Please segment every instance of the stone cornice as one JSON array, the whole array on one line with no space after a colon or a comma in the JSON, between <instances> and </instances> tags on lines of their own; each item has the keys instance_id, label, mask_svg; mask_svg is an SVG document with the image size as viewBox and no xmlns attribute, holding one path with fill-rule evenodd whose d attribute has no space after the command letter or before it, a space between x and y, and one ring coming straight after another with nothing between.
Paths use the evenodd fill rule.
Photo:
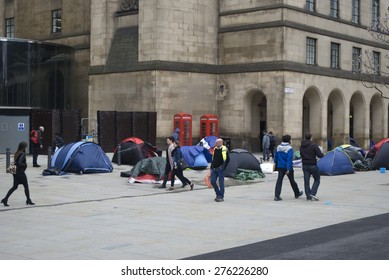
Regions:
<instances>
[{"instance_id":1,"label":"stone cornice","mask_svg":"<svg viewBox=\"0 0 389 280\"><path fill-rule=\"evenodd\" d=\"M193 73L214 74L220 75L256 72L276 72L280 71L287 72L294 72L302 74L309 74L343 79L360 80L361 77L350 71L334 69L287 61L262 62L226 65L215 65L179 62L159 61L151 61L147 62L140 62L127 67L118 71L107 71L104 66L96 66L90 67L89 75L95 75L119 73L125 73L145 71L162 71L185 72ZM381 77L381 79L389 82L389 77Z\"/></svg>"}]
</instances>

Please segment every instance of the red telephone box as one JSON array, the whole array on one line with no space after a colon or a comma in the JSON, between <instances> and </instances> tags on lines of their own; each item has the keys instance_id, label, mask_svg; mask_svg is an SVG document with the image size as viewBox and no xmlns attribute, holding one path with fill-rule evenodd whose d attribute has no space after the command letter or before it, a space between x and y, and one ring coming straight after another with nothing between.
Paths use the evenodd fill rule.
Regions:
<instances>
[{"instance_id":1,"label":"red telephone box","mask_svg":"<svg viewBox=\"0 0 389 280\"><path fill-rule=\"evenodd\" d=\"M201 116L200 121L200 139L201 139L207 136L218 136L218 117L215 115L210 114L206 114L206 115Z\"/></svg>"},{"instance_id":2,"label":"red telephone box","mask_svg":"<svg viewBox=\"0 0 389 280\"><path fill-rule=\"evenodd\" d=\"M179 127L179 131L180 145L183 146L192 146L192 115L185 113L179 113L174 115L174 130Z\"/></svg>"}]
</instances>

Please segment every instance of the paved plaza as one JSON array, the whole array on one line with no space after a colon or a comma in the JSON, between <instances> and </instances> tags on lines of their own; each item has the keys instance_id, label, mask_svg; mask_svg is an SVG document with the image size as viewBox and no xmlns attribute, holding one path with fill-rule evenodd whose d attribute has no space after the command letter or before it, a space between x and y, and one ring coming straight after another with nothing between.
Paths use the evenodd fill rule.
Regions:
<instances>
[{"instance_id":1,"label":"paved plaza","mask_svg":"<svg viewBox=\"0 0 389 280\"><path fill-rule=\"evenodd\" d=\"M42 172L47 166L47 158L39 155L40 168L33 168L29 155L27 174L29 181L32 200L37 204L33 206L26 206L22 185L9 199L10 208L0 205L1 228L0 235L0 260L9 260L169 260L190 258L230 249L289 236L389 212L389 172L371 171L339 176L323 176L318 194L320 201L307 201L303 198L295 199L288 180L284 181L282 195L283 200L278 202L273 201L276 173L266 174L265 178L248 181L237 181L227 177L225 201L220 203L214 201L214 191L205 186L204 177L210 170L197 171L193 170L185 171L186 176L195 182L194 191L179 188L171 193L150 184L129 184L126 178L120 177L120 172L130 170L130 166L114 164L114 172L107 174L70 174L59 176L42 176ZM12 175L5 173L5 155L0 155L0 196L3 198L12 184ZM303 177L301 169L296 169L296 180L303 191ZM313 243L307 240L306 247Z\"/></svg>"}]
</instances>

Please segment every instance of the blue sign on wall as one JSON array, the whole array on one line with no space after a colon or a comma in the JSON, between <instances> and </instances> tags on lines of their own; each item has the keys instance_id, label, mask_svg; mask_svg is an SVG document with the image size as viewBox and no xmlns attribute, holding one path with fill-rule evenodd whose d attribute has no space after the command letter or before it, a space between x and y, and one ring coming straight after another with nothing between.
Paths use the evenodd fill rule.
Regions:
<instances>
[{"instance_id":1,"label":"blue sign on wall","mask_svg":"<svg viewBox=\"0 0 389 280\"><path fill-rule=\"evenodd\" d=\"M18 123L18 131L24 131L25 129L25 124L23 123Z\"/></svg>"}]
</instances>

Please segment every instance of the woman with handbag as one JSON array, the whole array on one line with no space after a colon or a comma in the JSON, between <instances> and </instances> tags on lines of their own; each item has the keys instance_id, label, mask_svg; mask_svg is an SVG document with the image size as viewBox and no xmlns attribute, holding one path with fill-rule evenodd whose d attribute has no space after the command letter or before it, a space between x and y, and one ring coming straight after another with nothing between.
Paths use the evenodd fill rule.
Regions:
<instances>
[{"instance_id":1,"label":"woman with handbag","mask_svg":"<svg viewBox=\"0 0 389 280\"><path fill-rule=\"evenodd\" d=\"M182 188L189 184L192 191L194 187L194 183L192 182L187 178L183 175L183 171L186 167L185 165L186 163L183 157L183 155L180 147L178 143L174 142L174 151L173 149L172 154L174 165L174 167L172 172L171 183L171 187L167 189L165 189L170 191L174 190L174 186L175 176L176 176L180 179L183 184Z\"/></svg>"},{"instance_id":2,"label":"woman with handbag","mask_svg":"<svg viewBox=\"0 0 389 280\"><path fill-rule=\"evenodd\" d=\"M17 189L19 184L22 184L24 188L25 194L27 199L26 202L27 205L34 205L36 204L31 201L29 190L28 182L27 177L25 173L26 167L27 169L26 156L26 151L27 143L23 141L21 142L20 142L17 150L14 155L14 160L16 167L16 174L13 174L13 184L12 188L8 191L7 195L1 200L1 204L2 202L4 206L9 206L8 204L8 200L12 193Z\"/></svg>"}]
</instances>

